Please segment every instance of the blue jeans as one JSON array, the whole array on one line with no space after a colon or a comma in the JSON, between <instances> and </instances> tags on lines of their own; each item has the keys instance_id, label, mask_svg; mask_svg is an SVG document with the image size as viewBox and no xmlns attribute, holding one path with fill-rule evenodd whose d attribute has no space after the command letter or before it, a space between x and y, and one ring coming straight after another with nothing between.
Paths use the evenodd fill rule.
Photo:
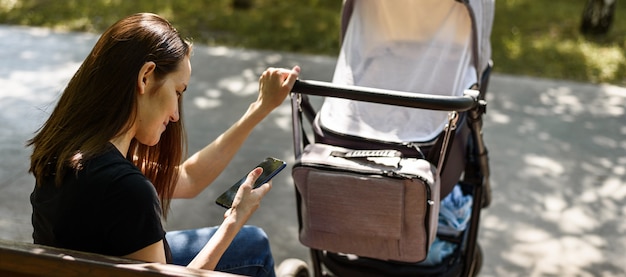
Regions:
<instances>
[{"instance_id":1,"label":"blue jeans","mask_svg":"<svg viewBox=\"0 0 626 277\"><path fill-rule=\"evenodd\" d=\"M217 271L249 276L275 276L274 263L267 236L263 230L257 227L251 226L244 226L238 233L218 263L215 269ZM206 228L166 232L166 238L172 253L173 264L186 266L201 250L217 230L217 227L208 227Z\"/></svg>"}]
</instances>

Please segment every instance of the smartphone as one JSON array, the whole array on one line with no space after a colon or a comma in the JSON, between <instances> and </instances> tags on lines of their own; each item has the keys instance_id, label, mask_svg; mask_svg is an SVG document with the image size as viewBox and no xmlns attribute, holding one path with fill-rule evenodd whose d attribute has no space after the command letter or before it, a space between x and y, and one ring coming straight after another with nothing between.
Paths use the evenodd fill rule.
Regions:
<instances>
[{"instance_id":1,"label":"smartphone","mask_svg":"<svg viewBox=\"0 0 626 277\"><path fill-rule=\"evenodd\" d=\"M262 162L254 168L259 167L263 168L263 172L256 181L253 186L253 188L257 188L262 185L268 182L277 174L286 167L286 163L283 161L272 157L268 157ZM216 203L221 206L228 209L232 207L232 203L240 186L244 183L247 177L247 172L246 175L237 182L221 195L216 199Z\"/></svg>"}]
</instances>

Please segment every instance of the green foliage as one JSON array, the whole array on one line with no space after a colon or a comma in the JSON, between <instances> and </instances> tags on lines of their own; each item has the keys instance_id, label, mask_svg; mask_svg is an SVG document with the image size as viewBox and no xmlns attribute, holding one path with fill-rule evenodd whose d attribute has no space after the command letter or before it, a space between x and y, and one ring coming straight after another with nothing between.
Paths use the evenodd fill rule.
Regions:
<instances>
[{"instance_id":1,"label":"green foliage","mask_svg":"<svg viewBox=\"0 0 626 277\"><path fill-rule=\"evenodd\" d=\"M0 23L40 26L79 31L100 32L123 16L138 12L153 12L165 16L185 35L202 44L329 55L336 56L339 48L339 18L342 0L299 0L295 1L265 0L248 0L253 6L249 9L233 9L233 0L130 0L0 0ZM618 1L613 26L607 35L599 37L584 37L579 31L585 0L555 0L547 1L525 0L497 0L495 21L492 33L493 58L496 72L590 82L606 82L626 86L626 5Z\"/></svg>"},{"instance_id":2,"label":"green foliage","mask_svg":"<svg viewBox=\"0 0 626 277\"><path fill-rule=\"evenodd\" d=\"M51 27L59 29L78 31L101 32L123 16L138 12L152 12L165 16L186 36L193 38L194 42L212 45L226 45L238 47L334 55L338 53L339 41L339 12L341 8L341 0L305 0L291 1L269 0L250 0L252 8L243 10L233 9L233 0L202 0L198 1L176 0L135 0L131 1L115 0L0 0L0 23Z\"/></svg>"},{"instance_id":3,"label":"green foliage","mask_svg":"<svg viewBox=\"0 0 626 277\"><path fill-rule=\"evenodd\" d=\"M581 23L583 10L586 0L572 1L568 0L535 1L529 0L502 0L496 2L496 15L492 35L493 58L497 71L505 73L591 82L606 82L621 85L626 85L626 5L617 0L617 8L611 30L605 36L589 37L583 36L579 31Z\"/></svg>"}]
</instances>

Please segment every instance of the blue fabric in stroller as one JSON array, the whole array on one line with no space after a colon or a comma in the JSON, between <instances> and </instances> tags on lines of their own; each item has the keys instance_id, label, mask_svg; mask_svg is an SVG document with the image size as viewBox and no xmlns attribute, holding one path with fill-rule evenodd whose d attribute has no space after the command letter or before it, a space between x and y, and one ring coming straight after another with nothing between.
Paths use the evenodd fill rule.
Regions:
<instances>
[{"instance_id":1,"label":"blue fabric in stroller","mask_svg":"<svg viewBox=\"0 0 626 277\"><path fill-rule=\"evenodd\" d=\"M418 1L406 0L382 1L369 0L351 1L345 1L342 13L342 48L338 59L332 84L301 81L294 89L295 95L292 100L294 117L294 145L297 160L303 146L311 141L302 132L302 117L308 118L314 134L314 142L358 149L396 149L409 156L424 154L433 164L440 164L442 184L441 196L445 204L445 197L470 198L471 212L466 220L467 228L456 234L440 234L440 241L451 242L455 245L433 263L406 264L333 253L319 249L311 249L312 258L315 275L333 274L339 276L415 276L470 276L480 267L480 253L476 240L479 221L480 209L487 206L490 200L488 163L481 130L490 66L490 36L494 5L494 0L422 0ZM449 143L443 140L444 129L448 121L449 111L461 111L458 127ZM415 99L384 99L394 93L377 89L424 94ZM327 96L318 112L310 104L305 94ZM462 108L455 106L464 96L475 103ZM372 96L366 88L374 88ZM469 89L477 91L474 95Z\"/></svg>"}]
</instances>

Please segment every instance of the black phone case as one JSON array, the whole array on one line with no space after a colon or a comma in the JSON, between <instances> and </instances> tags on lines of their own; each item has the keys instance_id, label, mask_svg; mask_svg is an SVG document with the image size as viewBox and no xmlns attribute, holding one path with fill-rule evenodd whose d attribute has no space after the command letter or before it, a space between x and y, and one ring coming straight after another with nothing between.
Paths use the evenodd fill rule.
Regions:
<instances>
[{"instance_id":1,"label":"black phone case","mask_svg":"<svg viewBox=\"0 0 626 277\"><path fill-rule=\"evenodd\" d=\"M263 184L266 183L279 173L283 169L286 167L286 163L284 161L271 157L269 157L252 169L258 167L262 167L263 171L262 175L257 179L253 187L253 188L257 188ZM216 199L216 204L217 204L225 208L231 208L234 198L240 186L246 181L247 175L242 178Z\"/></svg>"}]
</instances>

